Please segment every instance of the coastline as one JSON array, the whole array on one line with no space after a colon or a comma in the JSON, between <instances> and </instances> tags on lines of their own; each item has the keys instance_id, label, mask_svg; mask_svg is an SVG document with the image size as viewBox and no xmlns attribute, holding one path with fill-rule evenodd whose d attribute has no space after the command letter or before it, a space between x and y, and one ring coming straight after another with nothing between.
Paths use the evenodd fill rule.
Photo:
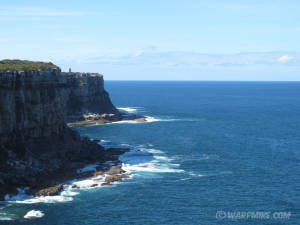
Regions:
<instances>
[{"instance_id":1,"label":"coastline","mask_svg":"<svg viewBox=\"0 0 300 225\"><path fill-rule=\"evenodd\" d=\"M99 176L103 176L103 183L97 184L92 184L88 187L105 186L110 186L113 182L122 180L128 178L129 174L126 174L126 171L121 168L121 163L119 159L119 156L130 150L127 148L109 148L105 150L107 153L105 159L98 159L92 160L88 162L82 163L77 163L77 165L72 168L72 170L65 168L59 170L54 173L47 175L47 177L39 182L39 183L32 186L18 187L17 191L23 190L29 199L33 199L41 197L54 196L58 196L61 192L65 191L66 184L72 181L81 181L85 179L96 179L101 180ZM8 201L15 198L19 193L5 194L5 200ZM81 188L75 184L73 184L71 188L75 190Z\"/></svg>"},{"instance_id":2,"label":"coastline","mask_svg":"<svg viewBox=\"0 0 300 225\"><path fill-rule=\"evenodd\" d=\"M107 149L86 137L81 137L77 131L72 130L69 126L110 123L128 120L139 122L145 121L144 117L120 112L112 103L108 94L104 88L103 74L89 73L76 73L72 72L66 73L61 72L60 68L52 64L40 62L33 62L17 60L8 60L3 62L9 65L10 70L0 72L0 154L0 200L3 200L5 195L16 195L20 188L30 188L30 194L35 194L39 192L43 195L49 195L46 188L61 190L61 183L71 179L89 176L91 173L77 174L77 170L91 163L99 163L101 170L105 174L104 166L107 161L113 161L118 166L118 157L129 149L121 148ZM25 65L29 65L24 70L20 69Z\"/></svg>"},{"instance_id":3,"label":"coastline","mask_svg":"<svg viewBox=\"0 0 300 225\"><path fill-rule=\"evenodd\" d=\"M110 186L114 182L129 178L129 174L126 174L126 171L122 169L119 157L123 154L131 150L128 148L123 148L115 147L105 148L99 144L99 140L93 140L88 138L84 138L85 140L97 145L101 153L90 158L82 160L81 162L70 162L63 167L50 173L46 173L46 178L42 175L39 177L38 182L34 182L24 185L15 186L15 189L10 188L6 193L2 193L0 199L7 200L18 195L19 190L25 190L25 194L29 196L39 197L42 196L54 196L63 191L63 184L72 180L77 179L95 178L100 175L108 175L108 179L112 179L104 182L101 186ZM142 116L138 116L134 114L130 114L122 113L122 119L118 120L112 119L114 120L99 119L78 121L67 123L68 127L97 124L104 124L123 121L138 122L147 122L147 118ZM81 172L77 171L96 163L97 165L93 170ZM94 184L91 187L99 186ZM112 170L116 171L113 173L110 171Z\"/></svg>"},{"instance_id":4,"label":"coastline","mask_svg":"<svg viewBox=\"0 0 300 225\"><path fill-rule=\"evenodd\" d=\"M40 179L37 183L33 183L27 186L23 185L15 187L15 190L2 194L3 200L14 199L18 195L20 190L25 190L25 194L34 198L44 196L55 196L64 191L64 184L74 180L95 179L101 180L99 176L102 176L104 182L99 184L92 184L88 187L105 186L110 186L115 182L130 178L130 174L122 168L122 163L118 157L131 150L129 148L115 147L110 147L106 148L101 145L99 140L87 139L89 141L98 145L101 150L101 155L95 157L83 160L80 162L71 162L65 167L48 174L47 177ZM118 122L132 122L137 123L148 122L147 117L141 116L131 113L121 112L122 117L119 120L113 119L108 120L104 119L84 120L67 123L69 127L97 124L104 124ZM98 164L90 170L81 169L88 167L92 164ZM76 185L71 188L73 189L77 189ZM78 171L83 170L83 173Z\"/></svg>"},{"instance_id":5,"label":"coastline","mask_svg":"<svg viewBox=\"0 0 300 225\"><path fill-rule=\"evenodd\" d=\"M2 193L2 200L7 200L12 197L18 195L19 190L24 189L27 195L36 197L41 196L49 196L58 195L62 191L62 187L65 182L76 179L82 179L92 177L98 174L108 174L111 169L116 167L120 167L120 163L119 156L130 150L127 148L109 148L102 150L100 155L95 155L89 160L85 159L80 162L70 162L63 167L55 171L42 173L38 176L31 178L32 182L30 183L26 182L22 183L20 180L19 185L14 186L10 186L6 188L4 187L6 191ZM87 167L92 164L98 165L92 170L83 170L83 172L79 172L83 168ZM102 149L103 147L97 143ZM107 185L110 185L110 181Z\"/></svg>"}]
</instances>

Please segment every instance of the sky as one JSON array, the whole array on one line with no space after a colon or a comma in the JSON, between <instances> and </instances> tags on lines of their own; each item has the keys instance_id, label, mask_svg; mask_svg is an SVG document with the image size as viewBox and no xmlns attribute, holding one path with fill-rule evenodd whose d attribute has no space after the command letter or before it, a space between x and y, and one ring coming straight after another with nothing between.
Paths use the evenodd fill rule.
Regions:
<instances>
[{"instance_id":1,"label":"sky","mask_svg":"<svg viewBox=\"0 0 300 225\"><path fill-rule=\"evenodd\" d=\"M49 1L27 0L0 0L0 59L21 59L43 61L51 61L66 71L72 67L72 71L85 72L98 72L104 74L106 80L192 80L291 81L300 81L300 0L294 0L196 0L110 0L53 0Z\"/></svg>"}]
</instances>

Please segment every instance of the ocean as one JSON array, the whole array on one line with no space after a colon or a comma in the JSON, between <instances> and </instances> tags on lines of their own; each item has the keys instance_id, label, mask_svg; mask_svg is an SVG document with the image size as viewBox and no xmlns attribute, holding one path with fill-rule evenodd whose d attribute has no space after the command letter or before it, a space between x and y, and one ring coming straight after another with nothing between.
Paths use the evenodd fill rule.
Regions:
<instances>
[{"instance_id":1,"label":"ocean","mask_svg":"<svg viewBox=\"0 0 300 225\"><path fill-rule=\"evenodd\" d=\"M80 191L65 190L61 196L44 198L37 200L28 199L20 193L18 197L0 205L0 224L63 225L100 225L149 224L180 225L199 224L203 225L260 224L300 224L300 82L237 82L139 81L106 81L105 85L115 106L127 112L148 116L148 122L139 123L131 122L119 122L110 124L75 127L82 135L95 139L99 139L104 146L129 147L131 151L122 156L123 168L131 173L131 178L115 184L110 187L88 188L89 180L82 181Z\"/></svg>"}]
</instances>

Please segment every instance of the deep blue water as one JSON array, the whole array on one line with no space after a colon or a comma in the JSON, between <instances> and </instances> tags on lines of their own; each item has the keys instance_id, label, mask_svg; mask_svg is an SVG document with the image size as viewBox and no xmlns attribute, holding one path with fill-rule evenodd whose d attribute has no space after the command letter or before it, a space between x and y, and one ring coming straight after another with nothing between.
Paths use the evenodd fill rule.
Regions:
<instances>
[{"instance_id":1,"label":"deep blue water","mask_svg":"<svg viewBox=\"0 0 300 225\"><path fill-rule=\"evenodd\" d=\"M168 82L106 81L106 88L116 106L137 109L136 113L152 117L159 120L147 123L124 123L81 127L75 128L84 135L102 140L105 145L127 146L140 151L123 158L131 165L133 178L111 187L81 190L79 195L73 197L73 201L54 203L19 204L14 203L2 210L7 213L16 214L20 216L33 209L42 211L46 216L30 220L20 219L9 221L0 221L0 224L30 224L69 225L85 224L89 225L112 224L166 224L171 225L200 224L204 225L227 224L300 224L300 82ZM270 217L242 219L237 217L218 219L215 214L221 210L225 212L258 212L269 213ZM278 212L291 213L289 218L278 218Z\"/></svg>"}]
</instances>

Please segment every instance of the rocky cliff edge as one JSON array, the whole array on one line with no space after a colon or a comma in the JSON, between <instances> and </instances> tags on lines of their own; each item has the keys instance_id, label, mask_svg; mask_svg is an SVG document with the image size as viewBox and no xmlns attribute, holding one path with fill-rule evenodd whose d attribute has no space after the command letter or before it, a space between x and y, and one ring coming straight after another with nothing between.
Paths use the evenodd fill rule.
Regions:
<instances>
[{"instance_id":1,"label":"rocky cliff edge","mask_svg":"<svg viewBox=\"0 0 300 225\"><path fill-rule=\"evenodd\" d=\"M38 189L39 187L52 185L55 180L49 177L66 176L66 171L74 171L82 165L95 161L104 161L123 153L123 150L114 151L114 156L105 151L103 147L94 142L82 137L66 125L67 122L84 120L87 114L108 115L109 119L116 120L121 119L121 115L111 102L108 94L104 89L103 75L99 74L79 73L61 73L60 69L55 69L4 71L0 72L0 199L7 193L15 193L17 187L29 187Z\"/></svg>"}]
</instances>

